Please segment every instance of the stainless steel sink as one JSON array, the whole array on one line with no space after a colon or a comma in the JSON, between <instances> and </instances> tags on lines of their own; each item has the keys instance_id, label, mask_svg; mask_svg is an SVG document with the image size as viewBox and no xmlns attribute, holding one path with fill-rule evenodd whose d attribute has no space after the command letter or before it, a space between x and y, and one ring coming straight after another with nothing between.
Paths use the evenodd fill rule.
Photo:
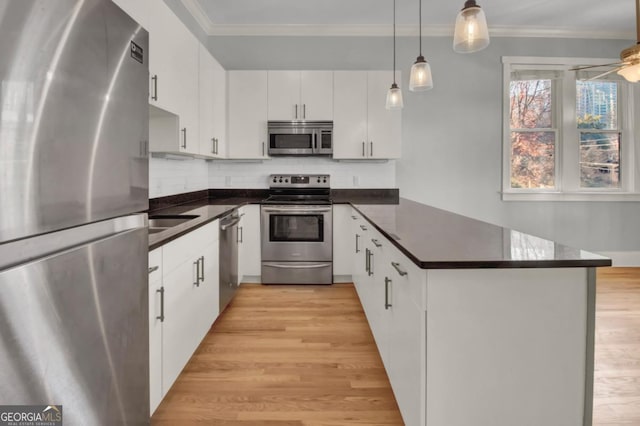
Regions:
<instances>
[{"instance_id":1,"label":"stainless steel sink","mask_svg":"<svg viewBox=\"0 0 640 426\"><path fill-rule=\"evenodd\" d=\"M196 215L166 215L162 216L158 215L159 216L149 216L149 228L168 228L179 225L194 219L200 217Z\"/></svg>"},{"instance_id":2,"label":"stainless steel sink","mask_svg":"<svg viewBox=\"0 0 640 426\"><path fill-rule=\"evenodd\" d=\"M149 234L153 234L161 232L169 228L166 228L150 227L149 230Z\"/></svg>"}]
</instances>

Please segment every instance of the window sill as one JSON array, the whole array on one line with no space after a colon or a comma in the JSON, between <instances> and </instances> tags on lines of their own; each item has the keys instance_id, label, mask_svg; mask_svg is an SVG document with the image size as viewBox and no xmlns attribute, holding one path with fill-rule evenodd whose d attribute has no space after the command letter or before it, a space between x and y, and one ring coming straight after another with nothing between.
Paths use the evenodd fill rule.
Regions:
<instances>
[{"instance_id":1,"label":"window sill","mask_svg":"<svg viewBox=\"0 0 640 426\"><path fill-rule=\"evenodd\" d=\"M600 191L586 192L546 192L502 191L501 196L503 201L550 201L571 202L575 201L580 202L635 202L640 201L640 193L632 192L604 192Z\"/></svg>"}]
</instances>

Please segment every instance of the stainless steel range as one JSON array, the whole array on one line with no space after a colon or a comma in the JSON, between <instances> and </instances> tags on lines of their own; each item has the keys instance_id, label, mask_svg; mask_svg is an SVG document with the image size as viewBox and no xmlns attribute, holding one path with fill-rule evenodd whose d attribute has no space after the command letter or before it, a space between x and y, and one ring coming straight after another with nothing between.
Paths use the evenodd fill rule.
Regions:
<instances>
[{"instance_id":1,"label":"stainless steel range","mask_svg":"<svg viewBox=\"0 0 640 426\"><path fill-rule=\"evenodd\" d=\"M330 196L330 177L326 175L271 175L269 179L270 185L270 196L262 202L261 208L262 252L262 284L333 284L332 253L332 206Z\"/></svg>"}]
</instances>

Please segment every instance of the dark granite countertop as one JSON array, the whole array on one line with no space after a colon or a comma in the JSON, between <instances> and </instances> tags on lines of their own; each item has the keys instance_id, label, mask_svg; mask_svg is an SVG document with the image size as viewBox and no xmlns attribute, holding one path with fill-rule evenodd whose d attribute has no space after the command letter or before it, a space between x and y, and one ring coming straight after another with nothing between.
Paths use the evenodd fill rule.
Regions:
<instances>
[{"instance_id":1,"label":"dark granite countertop","mask_svg":"<svg viewBox=\"0 0 640 426\"><path fill-rule=\"evenodd\" d=\"M236 197L232 198L213 199L205 198L170 207L166 207L150 211L148 212L150 217L158 215L196 215L200 217L170 228L164 231L149 235L149 249L150 251L167 243L210 222L225 216L235 209L251 203L259 203L262 198L248 197Z\"/></svg>"},{"instance_id":2,"label":"dark granite countertop","mask_svg":"<svg viewBox=\"0 0 640 426\"><path fill-rule=\"evenodd\" d=\"M379 231L419 267L425 269L500 268L538 268L611 266L611 260L599 255L570 247L544 239L480 221L398 197L397 190L393 193L382 191L340 191L334 202L351 204ZM159 247L187 233L224 216L243 205L260 203L265 195L257 191L210 190L191 194L194 198L189 201L183 194L177 199L178 205L171 205L171 196L154 200L155 209L149 210L149 215L196 215L200 217L161 232L149 235L149 251Z\"/></svg>"},{"instance_id":3,"label":"dark granite countertop","mask_svg":"<svg viewBox=\"0 0 640 426\"><path fill-rule=\"evenodd\" d=\"M570 247L551 241L480 221L405 199L401 198L398 204L368 205L353 203L354 207L379 231L384 235L420 268L427 269L497 268L542 268L611 266L611 260L603 256Z\"/></svg>"}]
</instances>

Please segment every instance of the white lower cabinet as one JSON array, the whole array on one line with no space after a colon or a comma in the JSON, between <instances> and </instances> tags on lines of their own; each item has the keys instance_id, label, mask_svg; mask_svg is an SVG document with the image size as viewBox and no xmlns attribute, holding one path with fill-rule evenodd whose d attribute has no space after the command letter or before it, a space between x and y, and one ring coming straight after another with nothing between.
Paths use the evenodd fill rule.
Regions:
<instances>
[{"instance_id":1,"label":"white lower cabinet","mask_svg":"<svg viewBox=\"0 0 640 426\"><path fill-rule=\"evenodd\" d=\"M352 235L353 219L351 218L352 208L349 204L333 204L333 268L334 282L338 282L343 281L350 282L353 274L353 268L354 242ZM351 237L346 241L347 236Z\"/></svg>"},{"instance_id":2,"label":"white lower cabinet","mask_svg":"<svg viewBox=\"0 0 640 426\"><path fill-rule=\"evenodd\" d=\"M218 221L213 221L151 252L149 256L150 276L149 280L150 358L150 378L151 414L155 411L161 400L171 387L217 317L219 306L218 300L219 238ZM150 269L159 265L159 273Z\"/></svg>"},{"instance_id":3,"label":"white lower cabinet","mask_svg":"<svg viewBox=\"0 0 640 426\"><path fill-rule=\"evenodd\" d=\"M353 273L353 280L387 373L405 425L425 425L426 410L426 272L416 266L354 209L351 215L353 223L351 236L358 242L354 244Z\"/></svg>"},{"instance_id":4,"label":"white lower cabinet","mask_svg":"<svg viewBox=\"0 0 640 426\"><path fill-rule=\"evenodd\" d=\"M238 210L241 217L238 228L238 276L239 282L252 282L257 280L261 274L261 240L260 217L260 205L256 204L244 205Z\"/></svg>"},{"instance_id":5,"label":"white lower cabinet","mask_svg":"<svg viewBox=\"0 0 640 426\"><path fill-rule=\"evenodd\" d=\"M153 414L163 397L162 386L162 309L162 300L164 289L162 281L162 247L149 252L149 269L149 363L150 385L150 413Z\"/></svg>"}]
</instances>

